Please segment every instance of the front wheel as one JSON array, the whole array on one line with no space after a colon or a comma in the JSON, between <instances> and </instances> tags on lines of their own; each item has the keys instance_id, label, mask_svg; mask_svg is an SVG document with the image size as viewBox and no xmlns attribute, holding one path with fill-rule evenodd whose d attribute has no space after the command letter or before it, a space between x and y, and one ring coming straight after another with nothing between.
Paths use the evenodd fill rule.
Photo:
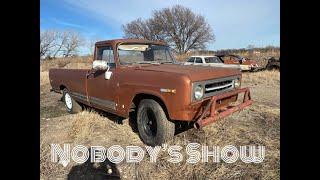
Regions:
<instances>
[{"instance_id":1,"label":"front wheel","mask_svg":"<svg viewBox=\"0 0 320 180\"><path fill-rule=\"evenodd\" d=\"M64 89L63 92L63 98L62 98L65 104L65 105L67 112L71 113L72 114L79 112L83 109L82 108L79 103L76 102L71 96L68 90L66 89Z\"/></svg>"},{"instance_id":2,"label":"front wheel","mask_svg":"<svg viewBox=\"0 0 320 180\"><path fill-rule=\"evenodd\" d=\"M159 103L154 100L150 99L145 99L140 102L140 103L138 107L137 118L137 124L140 137L145 144L153 146L160 145L170 139L174 136L175 126L175 124L169 120L168 120L166 115L163 109L160 105Z\"/></svg>"}]
</instances>

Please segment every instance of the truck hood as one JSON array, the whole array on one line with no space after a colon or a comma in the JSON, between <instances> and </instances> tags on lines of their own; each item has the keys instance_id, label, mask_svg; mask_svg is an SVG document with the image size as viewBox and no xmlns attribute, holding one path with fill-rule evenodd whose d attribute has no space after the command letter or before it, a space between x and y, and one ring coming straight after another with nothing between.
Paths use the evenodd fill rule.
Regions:
<instances>
[{"instance_id":1,"label":"truck hood","mask_svg":"<svg viewBox=\"0 0 320 180\"><path fill-rule=\"evenodd\" d=\"M188 76L192 82L205 80L214 79L225 77L240 75L241 74L240 70L232 68L224 68L208 66L194 66L179 64L161 64L159 65L145 65L137 67L136 70L150 71L161 72L176 74L180 74Z\"/></svg>"}]
</instances>

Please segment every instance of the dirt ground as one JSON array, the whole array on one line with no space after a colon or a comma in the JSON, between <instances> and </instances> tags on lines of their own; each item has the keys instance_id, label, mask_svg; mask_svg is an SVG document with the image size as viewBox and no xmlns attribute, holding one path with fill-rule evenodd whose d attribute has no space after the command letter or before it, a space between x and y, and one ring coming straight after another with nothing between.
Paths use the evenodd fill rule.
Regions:
<instances>
[{"instance_id":1,"label":"dirt ground","mask_svg":"<svg viewBox=\"0 0 320 180\"><path fill-rule=\"evenodd\" d=\"M223 162L217 163L211 162L205 163L189 164L185 161L187 155L181 163L175 164L166 161L168 154L160 153L156 163L149 162L149 157L145 157L143 161L137 164L123 162L119 164L114 164L110 162L106 162L98 164L87 163L81 164L75 164L72 160L66 168L59 164L51 162L50 155L51 143L61 144L68 143L72 145L82 144L88 147L96 145L107 147L117 144L123 147L130 145L144 146L137 133L133 131L126 118L121 124L116 116L108 114L100 115L98 113L86 111L76 114L71 115L66 113L64 105L60 100L61 95L49 91L50 88L47 68L41 68L40 73L41 78L40 87L40 129L41 137L40 148L41 152L40 157L40 161L41 179L103 179L107 176L110 179L161 179L280 179L280 73L277 71L264 71L253 73L244 73L243 78L242 87L250 87L254 104L245 110L236 113L224 119L205 127L200 130L190 129L175 136L168 144L171 145L180 145L184 147L191 142L196 142L210 146L220 146L233 145L237 146L246 145L265 145L266 151L264 162L256 164L252 163L247 164L239 160L235 163L229 164Z\"/></svg>"}]
</instances>

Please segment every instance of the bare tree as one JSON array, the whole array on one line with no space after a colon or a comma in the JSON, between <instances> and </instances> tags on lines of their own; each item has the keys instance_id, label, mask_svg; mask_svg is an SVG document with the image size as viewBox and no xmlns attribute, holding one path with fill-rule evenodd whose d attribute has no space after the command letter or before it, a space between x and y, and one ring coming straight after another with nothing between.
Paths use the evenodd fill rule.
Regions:
<instances>
[{"instance_id":1,"label":"bare tree","mask_svg":"<svg viewBox=\"0 0 320 180\"><path fill-rule=\"evenodd\" d=\"M55 58L63 56L65 57L69 57L75 55L80 47L81 46L83 45L83 39L78 32L71 30L66 30L62 31L56 30L46 30L40 33L40 58L45 59Z\"/></svg>"},{"instance_id":2,"label":"bare tree","mask_svg":"<svg viewBox=\"0 0 320 180\"><path fill-rule=\"evenodd\" d=\"M95 44L97 41L100 41L104 39L97 37L92 37L94 38L87 39L85 45L89 53L87 54L92 55L94 54Z\"/></svg>"},{"instance_id":3,"label":"bare tree","mask_svg":"<svg viewBox=\"0 0 320 180\"><path fill-rule=\"evenodd\" d=\"M44 58L48 56L52 53L52 50L55 46L56 36L57 35L56 31L52 30L45 30L40 33L40 58Z\"/></svg>"},{"instance_id":4,"label":"bare tree","mask_svg":"<svg viewBox=\"0 0 320 180\"><path fill-rule=\"evenodd\" d=\"M80 35L80 34L74 31L65 31L64 33L66 37L65 36L65 40L63 44L63 55L64 57L68 57L72 56L76 54L79 47L83 44L83 40Z\"/></svg>"},{"instance_id":5,"label":"bare tree","mask_svg":"<svg viewBox=\"0 0 320 180\"><path fill-rule=\"evenodd\" d=\"M52 57L52 58L56 58L56 57L61 54L60 53L63 49L64 45L65 46L68 36L68 35L67 31L57 31L56 34L55 47L53 51L54 51Z\"/></svg>"},{"instance_id":6,"label":"bare tree","mask_svg":"<svg viewBox=\"0 0 320 180\"><path fill-rule=\"evenodd\" d=\"M154 11L151 18L146 20L138 19L131 22L122 26L126 38L142 38L152 40L162 40L166 41L169 45L173 46L180 54L185 53L193 49L205 49L207 43L215 40L214 35L210 26L205 20L203 16L194 14L190 9L179 5L177 5L171 8L166 8L159 10Z\"/></svg>"},{"instance_id":7,"label":"bare tree","mask_svg":"<svg viewBox=\"0 0 320 180\"><path fill-rule=\"evenodd\" d=\"M122 26L123 29L126 37L133 38L138 38L152 40L165 40L166 38L164 31L156 24L157 22L152 19L145 20L145 21L140 18L137 19L127 24Z\"/></svg>"}]
</instances>

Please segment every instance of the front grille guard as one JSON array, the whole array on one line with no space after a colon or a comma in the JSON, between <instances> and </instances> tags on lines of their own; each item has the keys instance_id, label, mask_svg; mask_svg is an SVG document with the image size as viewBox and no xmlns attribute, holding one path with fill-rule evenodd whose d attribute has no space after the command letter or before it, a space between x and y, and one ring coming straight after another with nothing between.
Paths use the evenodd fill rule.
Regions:
<instances>
[{"instance_id":1,"label":"front grille guard","mask_svg":"<svg viewBox=\"0 0 320 180\"><path fill-rule=\"evenodd\" d=\"M238 89L228 92L214 96L213 96L204 109L204 110L201 115L196 121L193 126L197 129L199 129L206 125L207 125L217 120L225 117L237 111L239 111L252 104L253 102L251 99L250 91L249 88L240 88L242 89ZM244 93L244 97L242 103L238 105L232 106L231 105L217 109L216 108L216 104L219 100L230 97L240 94L240 93Z\"/></svg>"}]
</instances>

